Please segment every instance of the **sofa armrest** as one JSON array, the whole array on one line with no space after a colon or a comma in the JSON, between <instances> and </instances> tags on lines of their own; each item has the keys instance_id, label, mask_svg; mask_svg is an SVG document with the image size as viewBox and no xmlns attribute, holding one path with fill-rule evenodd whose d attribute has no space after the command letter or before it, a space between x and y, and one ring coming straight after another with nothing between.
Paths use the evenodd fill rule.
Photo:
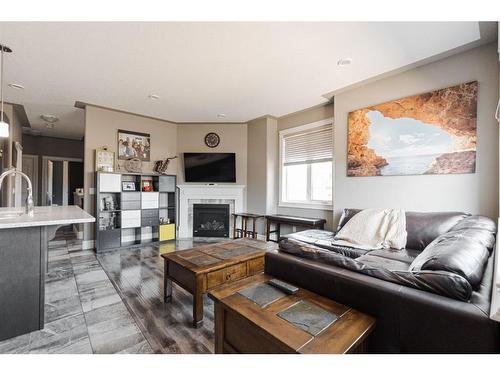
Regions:
<instances>
[{"instance_id":1,"label":"sofa armrest","mask_svg":"<svg viewBox=\"0 0 500 375\"><path fill-rule=\"evenodd\" d=\"M496 243L494 250L494 269L492 290L492 294L490 312L490 319L500 322L500 258L499 241L499 232L497 232ZM500 224L500 218L499 220L499 226Z\"/></svg>"}]
</instances>

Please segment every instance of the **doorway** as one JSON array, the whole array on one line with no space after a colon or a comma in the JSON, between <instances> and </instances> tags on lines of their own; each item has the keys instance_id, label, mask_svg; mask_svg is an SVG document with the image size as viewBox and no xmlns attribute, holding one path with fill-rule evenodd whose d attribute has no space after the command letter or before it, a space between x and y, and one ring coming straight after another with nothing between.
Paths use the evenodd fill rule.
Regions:
<instances>
[{"instance_id":1,"label":"doorway","mask_svg":"<svg viewBox=\"0 0 500 375\"><path fill-rule=\"evenodd\" d=\"M74 193L77 189L83 188L83 160L81 159L59 157L43 156L43 182L42 180L43 189L42 204L48 206L63 206L75 204Z\"/></svg>"}]
</instances>

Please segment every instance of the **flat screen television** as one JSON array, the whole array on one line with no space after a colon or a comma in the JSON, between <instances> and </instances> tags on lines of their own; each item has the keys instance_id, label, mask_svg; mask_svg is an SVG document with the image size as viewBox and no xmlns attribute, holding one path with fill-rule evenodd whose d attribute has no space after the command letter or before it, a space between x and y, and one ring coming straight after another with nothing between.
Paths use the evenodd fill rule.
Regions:
<instances>
[{"instance_id":1,"label":"flat screen television","mask_svg":"<svg viewBox=\"0 0 500 375\"><path fill-rule=\"evenodd\" d=\"M184 153L184 160L185 182L204 182L208 183L227 182L236 182L236 172L235 153Z\"/></svg>"}]
</instances>

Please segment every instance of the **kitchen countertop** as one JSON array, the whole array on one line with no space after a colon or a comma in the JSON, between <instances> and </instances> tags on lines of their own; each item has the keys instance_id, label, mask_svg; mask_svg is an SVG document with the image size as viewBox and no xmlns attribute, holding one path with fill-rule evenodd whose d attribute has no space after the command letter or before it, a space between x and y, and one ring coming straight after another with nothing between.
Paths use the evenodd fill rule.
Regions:
<instances>
[{"instance_id":1,"label":"kitchen countertop","mask_svg":"<svg viewBox=\"0 0 500 375\"><path fill-rule=\"evenodd\" d=\"M56 225L58 226L71 224L95 222L95 218L77 206L71 205L73 206L38 206L34 208L34 216L32 217L25 214L13 217L2 218L2 214L18 210L22 208L6 207L0 207L0 229L43 226L49 226ZM24 206L21 210L25 210Z\"/></svg>"}]
</instances>

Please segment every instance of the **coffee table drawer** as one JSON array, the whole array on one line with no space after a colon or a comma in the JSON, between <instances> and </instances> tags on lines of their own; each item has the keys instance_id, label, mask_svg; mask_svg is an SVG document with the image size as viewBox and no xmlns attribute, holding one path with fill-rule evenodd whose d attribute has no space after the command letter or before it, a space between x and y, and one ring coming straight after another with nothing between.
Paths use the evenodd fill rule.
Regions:
<instances>
[{"instance_id":1,"label":"coffee table drawer","mask_svg":"<svg viewBox=\"0 0 500 375\"><path fill-rule=\"evenodd\" d=\"M260 273L264 271L264 257L259 257L261 258L252 259L247 262L248 268L248 276Z\"/></svg>"},{"instance_id":2,"label":"coffee table drawer","mask_svg":"<svg viewBox=\"0 0 500 375\"><path fill-rule=\"evenodd\" d=\"M240 263L220 270L211 272L207 274L207 288L210 289L227 282L237 280L246 277L246 263Z\"/></svg>"}]
</instances>

